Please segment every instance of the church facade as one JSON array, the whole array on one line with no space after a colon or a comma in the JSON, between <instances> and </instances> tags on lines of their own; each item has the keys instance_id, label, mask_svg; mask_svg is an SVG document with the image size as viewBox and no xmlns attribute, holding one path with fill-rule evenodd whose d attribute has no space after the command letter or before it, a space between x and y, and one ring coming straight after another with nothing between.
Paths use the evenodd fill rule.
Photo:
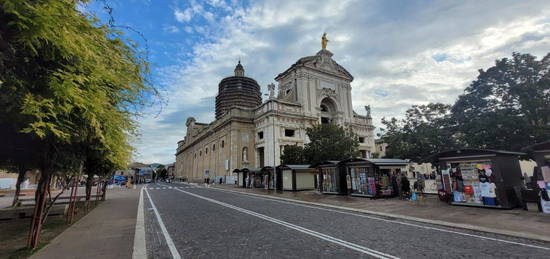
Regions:
<instances>
[{"instance_id":1,"label":"church facade","mask_svg":"<svg viewBox=\"0 0 550 259\"><path fill-rule=\"evenodd\" d=\"M360 115L353 111L351 93L351 84L353 77L348 71L332 59L333 54L324 48L313 56L303 57L285 71L276 76L277 92L273 83L268 86L269 98L262 103L260 88L254 79L245 76L244 69L240 62L235 69L235 75L224 79L220 82L218 95L216 99L216 120L208 124L197 122L193 117L186 119L187 132L185 138L178 143L175 168L177 176L184 177L192 181L199 181L205 177L216 178L220 176L231 177L234 169L251 168L258 168L266 166L276 166L280 164L280 157L286 145L305 145L309 141L306 133L306 129L320 123L334 123L351 128L359 137L359 149L362 157L370 157L371 152L375 152L374 129L369 106L366 107L366 115Z\"/></svg>"}]
</instances>

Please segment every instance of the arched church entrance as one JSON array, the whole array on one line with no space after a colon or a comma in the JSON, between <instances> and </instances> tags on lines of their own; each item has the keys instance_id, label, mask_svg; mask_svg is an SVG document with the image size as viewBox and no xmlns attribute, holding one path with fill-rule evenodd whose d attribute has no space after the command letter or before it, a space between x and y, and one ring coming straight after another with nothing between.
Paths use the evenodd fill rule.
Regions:
<instances>
[{"instance_id":1,"label":"arched church entrance","mask_svg":"<svg viewBox=\"0 0 550 259\"><path fill-rule=\"evenodd\" d=\"M322 124L331 123L336 123L337 106L336 105L332 99L328 97L327 97L322 100L320 105L321 115L321 122Z\"/></svg>"}]
</instances>

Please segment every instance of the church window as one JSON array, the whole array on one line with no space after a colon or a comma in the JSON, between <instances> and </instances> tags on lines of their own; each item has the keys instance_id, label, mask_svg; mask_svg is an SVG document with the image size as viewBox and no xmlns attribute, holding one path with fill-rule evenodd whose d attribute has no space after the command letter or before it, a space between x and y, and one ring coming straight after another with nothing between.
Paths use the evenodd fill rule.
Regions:
<instances>
[{"instance_id":1,"label":"church window","mask_svg":"<svg viewBox=\"0 0 550 259\"><path fill-rule=\"evenodd\" d=\"M222 140L221 143L221 148L224 148L224 140Z\"/></svg>"},{"instance_id":2,"label":"church window","mask_svg":"<svg viewBox=\"0 0 550 259\"><path fill-rule=\"evenodd\" d=\"M290 88L285 91L286 95L288 95L292 92L292 88Z\"/></svg>"},{"instance_id":3,"label":"church window","mask_svg":"<svg viewBox=\"0 0 550 259\"><path fill-rule=\"evenodd\" d=\"M360 143L364 143L365 142L365 138L363 137L359 137L359 141Z\"/></svg>"},{"instance_id":4,"label":"church window","mask_svg":"<svg viewBox=\"0 0 550 259\"><path fill-rule=\"evenodd\" d=\"M328 107L324 104L321 104L320 107L322 112L329 112L329 111Z\"/></svg>"},{"instance_id":5,"label":"church window","mask_svg":"<svg viewBox=\"0 0 550 259\"><path fill-rule=\"evenodd\" d=\"M259 139L263 139L263 131L259 132L258 133L258 137Z\"/></svg>"},{"instance_id":6,"label":"church window","mask_svg":"<svg viewBox=\"0 0 550 259\"><path fill-rule=\"evenodd\" d=\"M208 154L208 148L205 148L205 154Z\"/></svg>"},{"instance_id":7,"label":"church window","mask_svg":"<svg viewBox=\"0 0 550 259\"><path fill-rule=\"evenodd\" d=\"M291 129L285 129L285 136L288 137L294 137L295 135L295 130Z\"/></svg>"},{"instance_id":8,"label":"church window","mask_svg":"<svg viewBox=\"0 0 550 259\"><path fill-rule=\"evenodd\" d=\"M215 143L214 145L213 143L212 150L213 151L215 151L216 147Z\"/></svg>"},{"instance_id":9,"label":"church window","mask_svg":"<svg viewBox=\"0 0 550 259\"><path fill-rule=\"evenodd\" d=\"M203 150L199 151L199 156L202 156L202 151Z\"/></svg>"}]
</instances>

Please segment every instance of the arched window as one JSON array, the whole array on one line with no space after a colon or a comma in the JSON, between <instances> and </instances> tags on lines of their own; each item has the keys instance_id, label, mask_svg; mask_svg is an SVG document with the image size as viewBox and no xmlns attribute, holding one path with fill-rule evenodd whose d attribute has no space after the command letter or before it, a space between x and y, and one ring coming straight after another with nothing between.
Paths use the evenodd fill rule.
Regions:
<instances>
[{"instance_id":1,"label":"arched window","mask_svg":"<svg viewBox=\"0 0 550 259\"><path fill-rule=\"evenodd\" d=\"M213 151L215 151L216 147L215 143L214 145L213 143L212 150Z\"/></svg>"},{"instance_id":2,"label":"arched window","mask_svg":"<svg viewBox=\"0 0 550 259\"><path fill-rule=\"evenodd\" d=\"M248 152L247 147L244 147L242 151L242 160L243 162L247 162L248 160Z\"/></svg>"},{"instance_id":3,"label":"arched window","mask_svg":"<svg viewBox=\"0 0 550 259\"><path fill-rule=\"evenodd\" d=\"M224 140L222 140L221 144L221 148L224 148Z\"/></svg>"},{"instance_id":4,"label":"arched window","mask_svg":"<svg viewBox=\"0 0 550 259\"><path fill-rule=\"evenodd\" d=\"M205 155L208 154L208 147L206 147L205 150Z\"/></svg>"}]
</instances>

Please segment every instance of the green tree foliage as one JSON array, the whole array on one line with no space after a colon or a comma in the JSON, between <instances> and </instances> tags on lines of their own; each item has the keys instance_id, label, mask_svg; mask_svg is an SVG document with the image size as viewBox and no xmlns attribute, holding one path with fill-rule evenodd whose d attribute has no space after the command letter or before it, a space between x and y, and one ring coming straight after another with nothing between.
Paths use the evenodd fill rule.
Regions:
<instances>
[{"instance_id":1,"label":"green tree foliage","mask_svg":"<svg viewBox=\"0 0 550 259\"><path fill-rule=\"evenodd\" d=\"M395 118L383 119L384 129L382 139L388 144L387 153L389 157L405 158L420 161L431 154L445 150L464 147L512 150L518 150L528 145L550 139L550 53L538 62L534 56L527 54L513 53L512 58L504 58L496 61L495 65L486 70L479 70L479 75L470 85L452 106L441 104L433 104L414 106L408 110L404 119L400 120Z\"/></svg>"},{"instance_id":2,"label":"green tree foliage","mask_svg":"<svg viewBox=\"0 0 550 259\"><path fill-rule=\"evenodd\" d=\"M512 150L518 150L535 142L540 142L550 139L550 53L538 62L534 56L527 54L513 53L512 58L504 58L496 61L496 65L484 71L479 69L479 75L459 98L452 108L452 118L457 126L457 131L462 132L460 142L469 147L494 148Z\"/></svg>"},{"instance_id":3,"label":"green tree foliage","mask_svg":"<svg viewBox=\"0 0 550 259\"><path fill-rule=\"evenodd\" d=\"M281 164L291 165L294 164L307 164L307 162L305 156L304 147L296 145L286 145L280 157L281 161Z\"/></svg>"},{"instance_id":4,"label":"green tree foliage","mask_svg":"<svg viewBox=\"0 0 550 259\"><path fill-rule=\"evenodd\" d=\"M383 141L388 144L386 156L394 158L410 159L419 163L425 157L433 153L451 149L457 145L453 140L453 134L449 122L450 112L451 106L439 103L431 103L427 105L415 105L406 111L405 119L400 120L393 118L388 120L384 118L382 122L385 127L382 137Z\"/></svg>"},{"instance_id":5,"label":"green tree foliage","mask_svg":"<svg viewBox=\"0 0 550 259\"><path fill-rule=\"evenodd\" d=\"M307 129L307 134L309 138L310 142L306 144L304 150L306 161L310 164L314 164L329 160L342 160L358 156L358 147L359 145L358 138L354 132L349 128L345 128L332 123L326 124L319 124Z\"/></svg>"},{"instance_id":6,"label":"green tree foliage","mask_svg":"<svg viewBox=\"0 0 550 259\"><path fill-rule=\"evenodd\" d=\"M136 132L135 116L139 114L142 107L149 103L148 99L157 96L157 92L146 79L145 75L149 72L147 63L135 45L124 38L122 33L109 26L103 26L92 16L78 11L78 5L88 1L60 0L0 0L0 129L10 125L11 135L23 134L34 145L15 148L31 148L38 152L36 167L42 171L36 194L37 203L29 240L29 247L37 247L47 187L54 172L70 172L83 164L88 175L111 174L115 170L126 166L132 152L129 140ZM13 147L0 145L1 153L18 152Z\"/></svg>"}]
</instances>

